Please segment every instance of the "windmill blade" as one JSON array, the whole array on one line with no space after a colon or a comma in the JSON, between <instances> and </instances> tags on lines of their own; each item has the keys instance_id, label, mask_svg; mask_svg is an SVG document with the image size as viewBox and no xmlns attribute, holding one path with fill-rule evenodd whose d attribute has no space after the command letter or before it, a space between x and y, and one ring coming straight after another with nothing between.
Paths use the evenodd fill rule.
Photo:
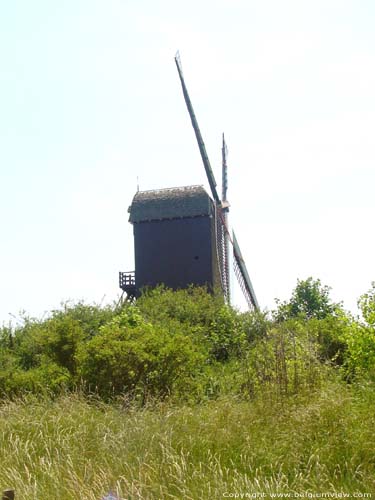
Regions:
<instances>
[{"instance_id":1,"label":"windmill blade","mask_svg":"<svg viewBox=\"0 0 375 500\"><path fill-rule=\"evenodd\" d=\"M230 266L229 247L230 237L228 229L228 218L229 204L227 200L228 181L227 170L228 169L227 160L228 150L225 141L224 132L222 138L222 190L221 213L221 222L223 227L221 233L222 237L220 242L221 246L221 264L223 288L225 298L228 304L230 303Z\"/></svg>"},{"instance_id":2,"label":"windmill blade","mask_svg":"<svg viewBox=\"0 0 375 500\"><path fill-rule=\"evenodd\" d=\"M220 199L217 192L216 187L216 183L206 150L204 142L198 125L192 105L186 86L183 75L181 63L179 53L177 53L175 57L175 61L177 68L182 87L184 97L185 101L191 120L198 144L201 156L203 162L207 177L213 197L216 203L220 205Z\"/></svg>"},{"instance_id":3,"label":"windmill blade","mask_svg":"<svg viewBox=\"0 0 375 500\"><path fill-rule=\"evenodd\" d=\"M178 51L175 57L175 61L179 76L185 101L191 120L198 144L202 160L215 204L216 221L216 234L219 266L224 295L229 304L230 298L229 270L228 266L229 260L229 240L232 244L233 248L235 273L250 308L259 309L259 307L251 281L235 235L233 234L233 241L230 237L228 228L227 213L229 209L229 204L227 200L227 149L223 135L222 157L223 161L222 172L223 181L221 201L216 189L216 183L203 140L192 105L186 86L183 75L179 54Z\"/></svg>"},{"instance_id":4,"label":"windmill blade","mask_svg":"<svg viewBox=\"0 0 375 500\"><path fill-rule=\"evenodd\" d=\"M235 273L248 304L250 308L259 309L259 305L247 270L245 262L242 256L238 242L233 231L233 237L232 244L233 242L234 260L234 267Z\"/></svg>"},{"instance_id":5,"label":"windmill blade","mask_svg":"<svg viewBox=\"0 0 375 500\"><path fill-rule=\"evenodd\" d=\"M219 210L219 215L222 228L222 232L225 236L225 243L229 244L228 241L232 244L234 263L233 261L234 271L238 282L250 309L258 310L259 306L252 283L247 270L245 262L243 257L236 237L234 231L232 231L232 238L230 235L226 219L224 210ZM228 293L227 298L229 301L229 268L228 270L228 280L226 283L228 288L224 290L224 294Z\"/></svg>"},{"instance_id":6,"label":"windmill blade","mask_svg":"<svg viewBox=\"0 0 375 500\"><path fill-rule=\"evenodd\" d=\"M222 202L227 202L228 179L227 170L228 169L227 165L228 149L225 141L224 132L222 135Z\"/></svg>"}]
</instances>

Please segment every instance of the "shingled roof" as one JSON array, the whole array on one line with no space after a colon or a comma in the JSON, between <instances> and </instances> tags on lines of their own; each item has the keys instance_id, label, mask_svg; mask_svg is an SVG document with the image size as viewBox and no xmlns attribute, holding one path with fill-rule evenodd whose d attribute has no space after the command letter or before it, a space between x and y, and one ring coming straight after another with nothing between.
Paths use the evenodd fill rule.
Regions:
<instances>
[{"instance_id":1,"label":"shingled roof","mask_svg":"<svg viewBox=\"0 0 375 500\"><path fill-rule=\"evenodd\" d=\"M156 220L181 218L188 217L206 216L211 214L212 201L203 186L189 186L137 192L134 197L131 205L128 210L130 214L129 221L133 223Z\"/></svg>"}]
</instances>

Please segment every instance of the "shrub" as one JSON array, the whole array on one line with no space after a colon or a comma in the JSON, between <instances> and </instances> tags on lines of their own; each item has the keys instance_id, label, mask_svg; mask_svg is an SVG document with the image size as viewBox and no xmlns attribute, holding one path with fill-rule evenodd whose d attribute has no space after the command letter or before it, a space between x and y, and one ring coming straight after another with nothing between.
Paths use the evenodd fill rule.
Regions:
<instances>
[{"instance_id":1,"label":"shrub","mask_svg":"<svg viewBox=\"0 0 375 500\"><path fill-rule=\"evenodd\" d=\"M212 361L226 361L232 356L239 356L244 348L246 339L239 313L231 307L225 304L222 295L208 293L204 287L191 287L187 289L174 291L163 287L159 287L155 289L146 291L137 302L137 306L146 319L150 320L154 325L159 324L173 329L183 327L198 343L203 344L207 348Z\"/></svg>"},{"instance_id":2,"label":"shrub","mask_svg":"<svg viewBox=\"0 0 375 500\"><path fill-rule=\"evenodd\" d=\"M17 345L16 353L18 354L20 366L26 370L38 367L42 364L42 358L62 367L74 374L76 370L75 354L78 346L84 339L84 332L79 322L68 315L58 314L42 322L34 320L29 320L24 327L16 332L16 337L15 341Z\"/></svg>"},{"instance_id":3,"label":"shrub","mask_svg":"<svg viewBox=\"0 0 375 500\"><path fill-rule=\"evenodd\" d=\"M323 319L318 319L314 318L308 321L307 326L312 336L317 340L318 346L318 353L319 359L323 362L328 362L337 366L342 366L344 363L348 348L346 338L349 331L351 331L354 323L350 316L343 313L336 316L328 316Z\"/></svg>"},{"instance_id":4,"label":"shrub","mask_svg":"<svg viewBox=\"0 0 375 500\"><path fill-rule=\"evenodd\" d=\"M210 351L211 356L218 361L226 361L231 357L240 357L246 346L246 335L242 327L242 323L238 314L234 309L226 305L222 305L216 312L216 314L208 328L206 330L205 335Z\"/></svg>"},{"instance_id":5,"label":"shrub","mask_svg":"<svg viewBox=\"0 0 375 500\"><path fill-rule=\"evenodd\" d=\"M73 381L71 375L68 370L54 363L49 360L45 360L40 366L26 370L21 369L14 363L10 365L0 371L0 390L3 396L17 396L26 393L41 393L56 394L64 390L73 388Z\"/></svg>"},{"instance_id":6,"label":"shrub","mask_svg":"<svg viewBox=\"0 0 375 500\"><path fill-rule=\"evenodd\" d=\"M146 290L137 301L137 306L144 317L152 322L167 321L171 319L192 326L209 326L216 317L218 311L224 304L222 296L218 294L210 294L205 287L198 287L192 286L186 289L178 290L174 291L163 286L157 288Z\"/></svg>"},{"instance_id":7,"label":"shrub","mask_svg":"<svg viewBox=\"0 0 375 500\"><path fill-rule=\"evenodd\" d=\"M363 318L369 327L375 328L375 282L372 282L372 288L366 293L362 295L358 301L358 305L362 313Z\"/></svg>"},{"instance_id":8,"label":"shrub","mask_svg":"<svg viewBox=\"0 0 375 500\"><path fill-rule=\"evenodd\" d=\"M258 339L266 337L268 331L271 326L271 322L268 318L266 312L258 311L250 311L240 314L239 319L241 323L241 328L246 337L247 342L251 343Z\"/></svg>"},{"instance_id":9,"label":"shrub","mask_svg":"<svg viewBox=\"0 0 375 500\"><path fill-rule=\"evenodd\" d=\"M165 397L174 393L183 395L192 390L194 378L203 366L206 356L194 341L192 337L177 328L172 330L159 324L154 325L142 319L137 309L132 306L124 309L120 315L101 328L98 334L86 343L81 344L77 356L79 367L79 373L89 390L95 390L103 397L108 398L125 392L134 395L141 397L143 401L148 397Z\"/></svg>"},{"instance_id":10,"label":"shrub","mask_svg":"<svg viewBox=\"0 0 375 500\"><path fill-rule=\"evenodd\" d=\"M342 337L347 346L343 366L343 372L345 377L349 380L356 378L369 378L375 381L375 334L374 329L366 326L353 323L350 329L346 330Z\"/></svg>"},{"instance_id":11,"label":"shrub","mask_svg":"<svg viewBox=\"0 0 375 500\"><path fill-rule=\"evenodd\" d=\"M318 352L316 338L311 333L306 323L296 320L289 320L271 328L266 335L255 340L247 351L242 367L244 375L243 390L251 396L261 392L269 391L281 395L297 393L308 388L313 388L319 386L323 372L323 368L318 359Z\"/></svg>"}]
</instances>

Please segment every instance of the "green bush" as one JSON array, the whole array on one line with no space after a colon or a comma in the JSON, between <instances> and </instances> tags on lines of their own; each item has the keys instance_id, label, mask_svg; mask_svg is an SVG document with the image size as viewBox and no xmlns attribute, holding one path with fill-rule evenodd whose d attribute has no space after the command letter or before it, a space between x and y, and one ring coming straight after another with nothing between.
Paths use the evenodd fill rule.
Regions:
<instances>
[{"instance_id":1,"label":"green bush","mask_svg":"<svg viewBox=\"0 0 375 500\"><path fill-rule=\"evenodd\" d=\"M323 287L319 280L299 281L290 301L281 305L271 320L261 311L241 313L226 304L220 294L210 294L202 287L191 287L186 290L173 291L164 287L148 290L138 299L136 305L127 304L120 308L68 303L42 320L24 317L22 326L0 328L0 391L3 395L45 391L55 393L84 383L87 390L96 391L106 399L124 392L141 399L167 397L200 399L213 398L229 393L252 395L268 390L281 394L292 394L319 385L326 364L336 367L348 382L358 378L375 379L375 285L359 299L363 321L356 320L330 301L327 287Z\"/></svg>"},{"instance_id":2,"label":"green bush","mask_svg":"<svg viewBox=\"0 0 375 500\"><path fill-rule=\"evenodd\" d=\"M147 319L153 322L157 322L161 321L166 322L171 319L192 326L199 326L203 327L208 326L215 320L218 311L224 304L223 297L219 294L212 294L208 293L206 288L192 286L186 289L178 290L175 291L162 286L156 288L146 290L137 301L137 306L142 315Z\"/></svg>"},{"instance_id":3,"label":"green bush","mask_svg":"<svg viewBox=\"0 0 375 500\"><path fill-rule=\"evenodd\" d=\"M225 304L221 295L208 293L204 287L191 287L187 289L174 291L163 287L159 287L148 291L137 301L137 306L146 319L150 320L154 324L169 325L170 328L175 328L181 325L195 338L196 342L204 344L209 352L212 361L226 361L232 356L238 356L245 347L246 337L240 317L236 310Z\"/></svg>"},{"instance_id":4,"label":"green bush","mask_svg":"<svg viewBox=\"0 0 375 500\"><path fill-rule=\"evenodd\" d=\"M242 353L246 348L246 342L247 340L239 314L232 308L226 305L222 305L216 312L216 314L211 323L204 333L209 347L211 356L218 361L226 361L231 357L240 357Z\"/></svg>"},{"instance_id":5,"label":"green bush","mask_svg":"<svg viewBox=\"0 0 375 500\"><path fill-rule=\"evenodd\" d=\"M268 331L266 335L255 340L247 351L242 367L244 374L243 391L251 396L266 392L276 393L280 395L293 394L303 391L307 388L314 388L319 386L325 369L318 360L318 346L315 335L312 334L307 324L296 319L286 321L281 324L276 324Z\"/></svg>"},{"instance_id":6,"label":"green bush","mask_svg":"<svg viewBox=\"0 0 375 500\"><path fill-rule=\"evenodd\" d=\"M311 318L306 325L310 333L310 335L316 339L319 359L323 362L327 362L335 366L342 366L344 363L346 358L348 346L347 347L346 337L349 331L351 331L354 323L350 316L344 314L340 314L335 316L330 315L322 319Z\"/></svg>"},{"instance_id":7,"label":"green bush","mask_svg":"<svg viewBox=\"0 0 375 500\"><path fill-rule=\"evenodd\" d=\"M28 321L23 329L16 332L15 340L17 347L16 351L18 355L20 367L26 370L32 369L40 366L43 361L47 360L66 369L71 373L74 374L76 370L75 354L78 346L84 339L84 332L79 322L68 315L58 314L42 322L34 320Z\"/></svg>"},{"instance_id":8,"label":"green bush","mask_svg":"<svg viewBox=\"0 0 375 500\"><path fill-rule=\"evenodd\" d=\"M140 397L144 400L148 397L159 397L164 398L169 395L177 394L183 396L189 393L194 387L194 379L203 367L206 356L203 350L194 342L194 338L180 328L170 329L159 324L154 325L144 320L134 306L126 308L108 324L102 327L97 335L85 343L81 343L77 356L79 368L79 375L89 390L94 391L106 398L125 393Z\"/></svg>"},{"instance_id":9,"label":"green bush","mask_svg":"<svg viewBox=\"0 0 375 500\"><path fill-rule=\"evenodd\" d=\"M363 325L353 324L351 328L344 332L343 339L347 346L343 366L343 372L345 377L349 380L356 378L368 378L375 381L375 334L374 329Z\"/></svg>"},{"instance_id":10,"label":"green bush","mask_svg":"<svg viewBox=\"0 0 375 500\"><path fill-rule=\"evenodd\" d=\"M361 296L358 301L358 305L361 311L363 318L369 327L375 328L375 282L372 282L372 286L370 290L366 293Z\"/></svg>"},{"instance_id":11,"label":"green bush","mask_svg":"<svg viewBox=\"0 0 375 500\"><path fill-rule=\"evenodd\" d=\"M72 389L73 385L73 381L71 375L68 370L48 360L43 361L40 366L26 370L19 369L16 365L13 358L13 365L1 369L0 374L0 387L1 395L9 397L19 396L25 393L45 393L50 395L59 393L64 390Z\"/></svg>"},{"instance_id":12,"label":"green bush","mask_svg":"<svg viewBox=\"0 0 375 500\"><path fill-rule=\"evenodd\" d=\"M247 343L251 344L251 343L260 338L266 337L267 333L273 323L268 319L268 315L266 312L258 311L249 311L240 314L239 319L241 323L241 328L246 337Z\"/></svg>"}]
</instances>

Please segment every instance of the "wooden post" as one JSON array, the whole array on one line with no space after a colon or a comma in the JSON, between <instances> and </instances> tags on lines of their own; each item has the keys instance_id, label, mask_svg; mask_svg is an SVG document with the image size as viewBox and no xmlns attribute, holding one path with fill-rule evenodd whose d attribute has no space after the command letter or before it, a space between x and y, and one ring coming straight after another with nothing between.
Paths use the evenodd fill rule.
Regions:
<instances>
[{"instance_id":1,"label":"wooden post","mask_svg":"<svg viewBox=\"0 0 375 500\"><path fill-rule=\"evenodd\" d=\"M6 489L8 490L4 490L2 496L2 500L15 500L15 492L14 490Z\"/></svg>"}]
</instances>

